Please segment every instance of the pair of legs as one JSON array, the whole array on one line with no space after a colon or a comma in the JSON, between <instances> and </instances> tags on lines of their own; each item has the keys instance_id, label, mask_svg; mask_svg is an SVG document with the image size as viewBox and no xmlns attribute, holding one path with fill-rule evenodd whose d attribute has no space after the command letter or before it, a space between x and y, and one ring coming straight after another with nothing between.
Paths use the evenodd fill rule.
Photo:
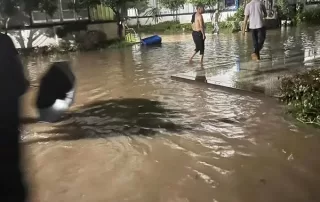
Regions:
<instances>
[{"instance_id":1,"label":"pair of legs","mask_svg":"<svg viewBox=\"0 0 320 202\"><path fill-rule=\"evenodd\" d=\"M260 52L263 47L266 37L266 29L267 28L263 27L258 29L253 29L251 30L252 34L253 43L254 49L252 55L252 59L255 60L260 60Z\"/></svg>"},{"instance_id":2,"label":"pair of legs","mask_svg":"<svg viewBox=\"0 0 320 202\"><path fill-rule=\"evenodd\" d=\"M191 57L190 58L189 62L191 63L195 55L199 52L200 52L201 58L201 59L200 63L203 64L204 50L204 42L203 33L202 35L201 31L194 31L193 30L192 35L195 45L196 46L195 51Z\"/></svg>"},{"instance_id":3,"label":"pair of legs","mask_svg":"<svg viewBox=\"0 0 320 202\"><path fill-rule=\"evenodd\" d=\"M214 22L213 25L214 29L213 29L212 33L217 33L218 35L219 31L219 27L218 22Z\"/></svg>"}]
</instances>

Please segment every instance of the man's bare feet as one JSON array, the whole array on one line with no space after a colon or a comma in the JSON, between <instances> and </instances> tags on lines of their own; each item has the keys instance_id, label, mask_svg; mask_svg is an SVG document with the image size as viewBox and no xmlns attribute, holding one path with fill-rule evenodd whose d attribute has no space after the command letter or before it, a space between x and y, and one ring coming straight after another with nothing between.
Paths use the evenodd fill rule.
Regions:
<instances>
[{"instance_id":1,"label":"man's bare feet","mask_svg":"<svg viewBox=\"0 0 320 202\"><path fill-rule=\"evenodd\" d=\"M189 64L193 64L193 60L191 59L189 59Z\"/></svg>"},{"instance_id":2,"label":"man's bare feet","mask_svg":"<svg viewBox=\"0 0 320 202\"><path fill-rule=\"evenodd\" d=\"M252 53L251 56L252 60L257 61L259 61L259 59L256 53Z\"/></svg>"}]
</instances>

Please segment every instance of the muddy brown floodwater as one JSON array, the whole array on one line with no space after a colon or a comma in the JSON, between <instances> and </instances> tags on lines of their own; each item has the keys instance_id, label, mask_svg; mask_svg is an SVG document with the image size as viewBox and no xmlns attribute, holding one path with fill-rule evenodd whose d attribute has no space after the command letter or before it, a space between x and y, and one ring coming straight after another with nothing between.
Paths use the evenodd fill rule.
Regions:
<instances>
[{"instance_id":1,"label":"muddy brown floodwater","mask_svg":"<svg viewBox=\"0 0 320 202\"><path fill-rule=\"evenodd\" d=\"M319 130L295 122L283 114L283 108L273 99L255 95L231 93L170 80L172 74L197 68L196 65L187 65L188 58L193 48L193 42L189 35L164 36L162 47L146 48L135 47L124 49L72 54L63 56L24 58L28 75L35 84L50 62L65 59L72 61L74 71L78 79L76 101L69 114L60 123L50 124L28 122L24 127L22 140L27 178L30 185L31 202L120 202L124 201L137 202L320 202L320 165L318 155L320 151L320 139ZM320 43L318 29L294 29L287 31L271 31L263 53L266 57L270 53L279 57L288 54L303 54L302 48ZM250 41L236 34L232 35L222 34L218 36L208 36L207 42L205 66L220 64L227 64L237 56L246 57L250 55ZM36 117L34 106L36 88L32 88L24 99L24 117Z\"/></svg>"}]
</instances>

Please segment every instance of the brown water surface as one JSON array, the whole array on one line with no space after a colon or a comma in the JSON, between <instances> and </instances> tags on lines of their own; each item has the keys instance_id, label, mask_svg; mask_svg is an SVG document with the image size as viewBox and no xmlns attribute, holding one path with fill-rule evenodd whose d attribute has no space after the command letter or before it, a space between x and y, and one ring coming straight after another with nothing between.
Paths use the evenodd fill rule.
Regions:
<instances>
[{"instance_id":1,"label":"brown water surface","mask_svg":"<svg viewBox=\"0 0 320 202\"><path fill-rule=\"evenodd\" d=\"M190 35L164 36L162 47L144 48L136 47L124 49L35 58L24 58L31 81L35 84L50 62L65 59L71 60L77 79L77 90L76 101L69 114L60 124L29 123L25 126L22 143L25 150L25 167L30 185L31 201L40 202L119 202L125 201L138 202L320 202L319 190L320 184L320 164L317 156L320 152L320 141L319 130L299 124L284 115L282 107L273 99L255 95L231 93L170 80L172 74L197 68L197 65L187 65L188 58L194 47ZM287 31L270 31L263 53L265 57L270 55L284 59L287 54L303 55L303 48L313 47L320 42L318 28L309 30L294 29ZM228 66L239 54L242 61L250 57L250 37L244 38L237 34L232 35L222 34L218 36L208 36L206 52L206 67L219 64ZM24 117L37 117L33 106L36 88L32 88L25 98Z\"/></svg>"}]
</instances>

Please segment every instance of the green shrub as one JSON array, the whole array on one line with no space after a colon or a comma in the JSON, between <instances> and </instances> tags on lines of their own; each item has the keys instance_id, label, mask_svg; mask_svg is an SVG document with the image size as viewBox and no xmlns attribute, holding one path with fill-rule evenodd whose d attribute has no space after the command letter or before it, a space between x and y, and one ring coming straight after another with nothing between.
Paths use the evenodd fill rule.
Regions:
<instances>
[{"instance_id":1,"label":"green shrub","mask_svg":"<svg viewBox=\"0 0 320 202\"><path fill-rule=\"evenodd\" d=\"M315 124L320 126L320 69L314 69L309 71L295 75L295 76L283 78L281 81L281 85L280 89L281 95L280 100L288 105L289 112L293 114L299 121L306 123L310 123Z\"/></svg>"},{"instance_id":2,"label":"green shrub","mask_svg":"<svg viewBox=\"0 0 320 202\"><path fill-rule=\"evenodd\" d=\"M317 8L309 9L304 11L299 15L299 19L300 21L312 24L320 24L320 9L319 7L315 7Z\"/></svg>"},{"instance_id":3,"label":"green shrub","mask_svg":"<svg viewBox=\"0 0 320 202\"><path fill-rule=\"evenodd\" d=\"M232 29L234 25L233 26L234 22L235 21L222 21L224 22L219 22L219 28L226 29Z\"/></svg>"},{"instance_id":4,"label":"green shrub","mask_svg":"<svg viewBox=\"0 0 320 202\"><path fill-rule=\"evenodd\" d=\"M139 32L146 33L172 33L183 32L183 31L187 32L191 32L192 30L192 28L191 23L181 24L179 23L181 22L168 21L166 22L164 22L153 25L148 25L142 26L138 29L134 27L135 30L139 30ZM206 23L206 30L208 31L212 30L212 24L210 23Z\"/></svg>"},{"instance_id":5,"label":"green shrub","mask_svg":"<svg viewBox=\"0 0 320 202\"><path fill-rule=\"evenodd\" d=\"M244 15L244 7L243 5L239 7L234 15L227 17L227 21L236 21L238 22L243 21L245 16Z\"/></svg>"},{"instance_id":6,"label":"green shrub","mask_svg":"<svg viewBox=\"0 0 320 202\"><path fill-rule=\"evenodd\" d=\"M278 17L282 20L287 20L289 17L289 5L288 0L278 0L275 6L276 6L276 7L278 11Z\"/></svg>"}]
</instances>

